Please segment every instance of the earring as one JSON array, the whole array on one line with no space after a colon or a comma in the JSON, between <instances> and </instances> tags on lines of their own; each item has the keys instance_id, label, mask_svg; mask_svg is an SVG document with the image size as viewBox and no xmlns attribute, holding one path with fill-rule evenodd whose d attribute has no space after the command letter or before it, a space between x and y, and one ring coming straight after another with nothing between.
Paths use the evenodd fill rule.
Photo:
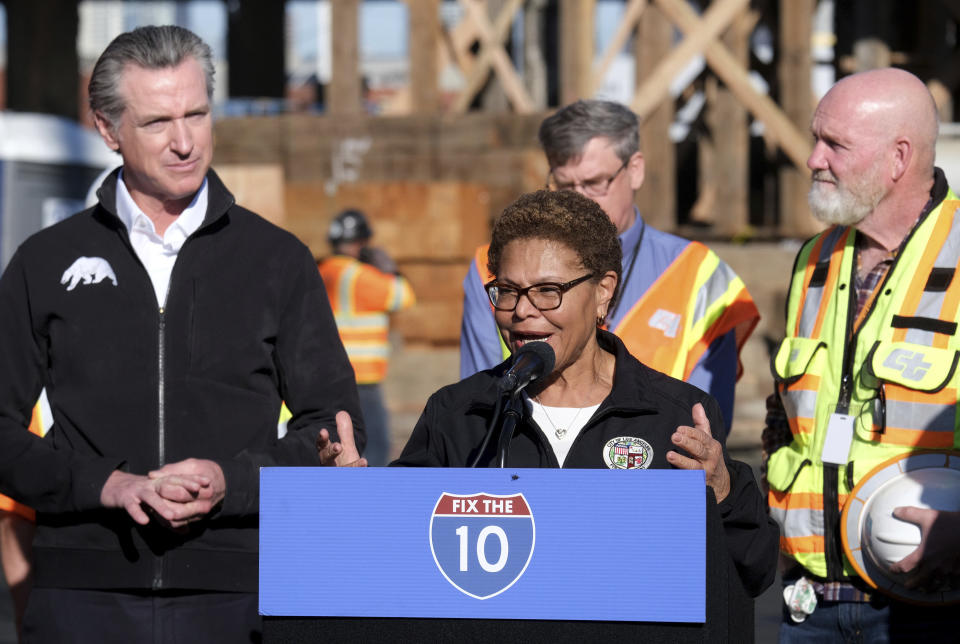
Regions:
<instances>
[{"instance_id":1,"label":"earring","mask_svg":"<svg viewBox=\"0 0 960 644\"><path fill-rule=\"evenodd\" d=\"M596 319L596 323L597 327L601 327L604 325L605 317L606 316L598 316Z\"/></svg>"}]
</instances>

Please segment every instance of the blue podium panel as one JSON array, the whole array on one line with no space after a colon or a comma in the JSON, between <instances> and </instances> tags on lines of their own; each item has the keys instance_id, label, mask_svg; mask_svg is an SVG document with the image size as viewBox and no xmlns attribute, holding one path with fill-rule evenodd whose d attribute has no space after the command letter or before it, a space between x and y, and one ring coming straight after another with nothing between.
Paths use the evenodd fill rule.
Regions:
<instances>
[{"instance_id":1,"label":"blue podium panel","mask_svg":"<svg viewBox=\"0 0 960 644\"><path fill-rule=\"evenodd\" d=\"M331 617L391 617L697 622L705 621L706 497L703 471L631 470L346 468L262 468L261 477L259 613L270 616Z\"/></svg>"}]
</instances>

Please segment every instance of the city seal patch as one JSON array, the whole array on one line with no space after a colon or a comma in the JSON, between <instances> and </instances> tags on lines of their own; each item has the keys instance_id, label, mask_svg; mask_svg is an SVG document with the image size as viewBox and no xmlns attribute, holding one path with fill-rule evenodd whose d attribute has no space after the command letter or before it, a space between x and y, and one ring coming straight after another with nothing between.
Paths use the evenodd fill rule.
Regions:
<instances>
[{"instance_id":1,"label":"city seal patch","mask_svg":"<svg viewBox=\"0 0 960 644\"><path fill-rule=\"evenodd\" d=\"M532 557L535 540L535 527L532 512L523 494L503 495L480 493L467 495L443 493L435 505L430 524L430 546L435 562L443 576L459 591L475 599L484 600L499 594L511 587L524 573Z\"/></svg>"},{"instance_id":2,"label":"city seal patch","mask_svg":"<svg viewBox=\"0 0 960 644\"><path fill-rule=\"evenodd\" d=\"M609 469L647 469L652 461L653 451L651 445L646 441L640 438L627 436L622 436L609 440L603 448L603 459Z\"/></svg>"}]
</instances>

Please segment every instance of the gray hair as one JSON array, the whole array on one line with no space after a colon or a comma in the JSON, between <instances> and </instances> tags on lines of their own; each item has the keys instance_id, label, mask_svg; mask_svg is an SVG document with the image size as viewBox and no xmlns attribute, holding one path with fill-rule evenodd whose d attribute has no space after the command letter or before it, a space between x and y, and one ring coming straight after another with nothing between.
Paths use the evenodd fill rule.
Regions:
<instances>
[{"instance_id":1,"label":"gray hair","mask_svg":"<svg viewBox=\"0 0 960 644\"><path fill-rule=\"evenodd\" d=\"M116 126L126 107L119 87L125 67L131 64L147 69L163 69L177 66L187 58L195 58L204 72L208 99L212 99L214 84L214 70L211 51L208 45L193 32L179 26L168 25L164 26L144 26L119 35L108 45L95 64L88 87L90 110L103 114L112 127Z\"/></svg>"},{"instance_id":2,"label":"gray hair","mask_svg":"<svg viewBox=\"0 0 960 644\"><path fill-rule=\"evenodd\" d=\"M640 149L639 121L636 115L626 107L616 102L597 100L579 100L564 107L543 121L539 130L538 137L551 168L560 167L581 156L584 148L591 139L598 137L608 138L613 144L616 153L624 164Z\"/></svg>"}]
</instances>

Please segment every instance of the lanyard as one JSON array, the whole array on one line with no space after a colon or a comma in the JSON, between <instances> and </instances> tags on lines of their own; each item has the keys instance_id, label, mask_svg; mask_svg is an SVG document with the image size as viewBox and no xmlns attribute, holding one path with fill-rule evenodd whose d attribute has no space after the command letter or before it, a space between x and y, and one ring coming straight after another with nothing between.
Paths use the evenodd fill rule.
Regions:
<instances>
[{"instance_id":1,"label":"lanyard","mask_svg":"<svg viewBox=\"0 0 960 644\"><path fill-rule=\"evenodd\" d=\"M646 224L641 218L642 229L635 245L629 266L625 274L623 283L620 292L620 296L614 304L612 312L608 316L608 320L614 320L625 293L627 285L632 274L635 262L639 253L645 232Z\"/></svg>"}]
</instances>

